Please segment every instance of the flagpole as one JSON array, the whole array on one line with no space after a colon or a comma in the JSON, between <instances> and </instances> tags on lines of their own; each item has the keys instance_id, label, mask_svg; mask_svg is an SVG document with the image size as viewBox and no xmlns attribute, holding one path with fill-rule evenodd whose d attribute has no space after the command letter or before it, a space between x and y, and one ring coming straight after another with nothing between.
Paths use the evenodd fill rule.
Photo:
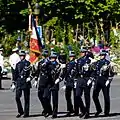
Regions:
<instances>
[{"instance_id":1,"label":"flagpole","mask_svg":"<svg viewBox=\"0 0 120 120\"><path fill-rule=\"evenodd\" d=\"M39 3L36 3L34 8L34 12L32 12L31 5L29 8L29 15L30 13L29 18L29 31L31 36L30 39L30 60L31 64L37 63L35 62L37 61L39 57L41 52L42 46L41 40L37 29L38 23L38 19L39 21L38 17L39 17L40 10L39 7L40 9ZM33 14L31 13L34 13L34 17ZM34 18L35 15L35 20Z\"/></svg>"},{"instance_id":2,"label":"flagpole","mask_svg":"<svg viewBox=\"0 0 120 120\"><path fill-rule=\"evenodd\" d=\"M39 18L38 17L40 13L40 7L38 2L36 2L35 6L34 13L36 16L36 26L38 26L38 22Z\"/></svg>"},{"instance_id":3,"label":"flagpole","mask_svg":"<svg viewBox=\"0 0 120 120\"><path fill-rule=\"evenodd\" d=\"M32 31L32 9L29 3L28 1L28 3L29 15L29 23L28 30L30 34Z\"/></svg>"},{"instance_id":4,"label":"flagpole","mask_svg":"<svg viewBox=\"0 0 120 120\"><path fill-rule=\"evenodd\" d=\"M38 15L36 15L36 26L38 26L38 22L39 20Z\"/></svg>"}]
</instances>

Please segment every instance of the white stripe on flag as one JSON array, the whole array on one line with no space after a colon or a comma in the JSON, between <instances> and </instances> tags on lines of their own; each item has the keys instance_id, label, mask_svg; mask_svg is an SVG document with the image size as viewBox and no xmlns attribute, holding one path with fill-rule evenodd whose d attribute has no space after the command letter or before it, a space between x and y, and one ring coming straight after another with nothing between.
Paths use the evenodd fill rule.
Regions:
<instances>
[{"instance_id":1,"label":"white stripe on flag","mask_svg":"<svg viewBox=\"0 0 120 120\"><path fill-rule=\"evenodd\" d=\"M31 38L38 40L37 39L37 35L35 29L35 27L32 27L32 33Z\"/></svg>"}]
</instances>

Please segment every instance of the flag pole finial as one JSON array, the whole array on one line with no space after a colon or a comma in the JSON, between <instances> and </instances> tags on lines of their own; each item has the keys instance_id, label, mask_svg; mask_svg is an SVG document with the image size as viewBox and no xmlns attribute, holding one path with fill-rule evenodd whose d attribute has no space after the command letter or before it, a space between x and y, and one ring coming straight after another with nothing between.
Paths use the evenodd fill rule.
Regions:
<instances>
[{"instance_id":1,"label":"flag pole finial","mask_svg":"<svg viewBox=\"0 0 120 120\"><path fill-rule=\"evenodd\" d=\"M28 1L28 5L29 15L29 23L28 30L30 34L32 31L32 9L30 3Z\"/></svg>"}]
</instances>

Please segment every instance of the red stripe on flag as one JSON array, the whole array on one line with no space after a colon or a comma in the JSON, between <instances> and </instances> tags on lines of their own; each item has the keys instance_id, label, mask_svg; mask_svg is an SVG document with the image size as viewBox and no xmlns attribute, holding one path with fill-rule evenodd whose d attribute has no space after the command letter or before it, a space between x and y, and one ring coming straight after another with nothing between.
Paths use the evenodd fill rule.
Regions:
<instances>
[{"instance_id":1,"label":"red stripe on flag","mask_svg":"<svg viewBox=\"0 0 120 120\"><path fill-rule=\"evenodd\" d=\"M39 48L38 40L33 38L31 38L30 43L30 51L37 52L35 53L40 53L40 46Z\"/></svg>"},{"instance_id":2,"label":"red stripe on flag","mask_svg":"<svg viewBox=\"0 0 120 120\"><path fill-rule=\"evenodd\" d=\"M29 28L31 25L32 29L32 32L30 42L30 61L31 63L35 63L38 59L39 55L40 57L40 52L42 48L41 43L40 45L41 42L38 34L37 27L34 20L33 16L31 16L33 15L29 16L29 21L30 22L32 18L32 25L29 23Z\"/></svg>"},{"instance_id":3,"label":"red stripe on flag","mask_svg":"<svg viewBox=\"0 0 120 120\"><path fill-rule=\"evenodd\" d=\"M40 54L30 51L30 61L32 64L38 61L39 56Z\"/></svg>"}]
</instances>

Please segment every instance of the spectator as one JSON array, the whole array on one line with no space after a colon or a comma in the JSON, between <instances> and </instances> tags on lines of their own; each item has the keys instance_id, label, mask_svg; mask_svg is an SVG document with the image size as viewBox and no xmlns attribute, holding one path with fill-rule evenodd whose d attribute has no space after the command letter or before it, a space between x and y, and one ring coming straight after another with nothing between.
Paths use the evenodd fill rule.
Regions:
<instances>
[{"instance_id":1,"label":"spectator","mask_svg":"<svg viewBox=\"0 0 120 120\"><path fill-rule=\"evenodd\" d=\"M18 48L16 48L11 51L13 52L11 56L10 54L9 62L11 67L12 75L12 79L14 79L14 77L16 65L20 60L20 58L18 54Z\"/></svg>"}]
</instances>

